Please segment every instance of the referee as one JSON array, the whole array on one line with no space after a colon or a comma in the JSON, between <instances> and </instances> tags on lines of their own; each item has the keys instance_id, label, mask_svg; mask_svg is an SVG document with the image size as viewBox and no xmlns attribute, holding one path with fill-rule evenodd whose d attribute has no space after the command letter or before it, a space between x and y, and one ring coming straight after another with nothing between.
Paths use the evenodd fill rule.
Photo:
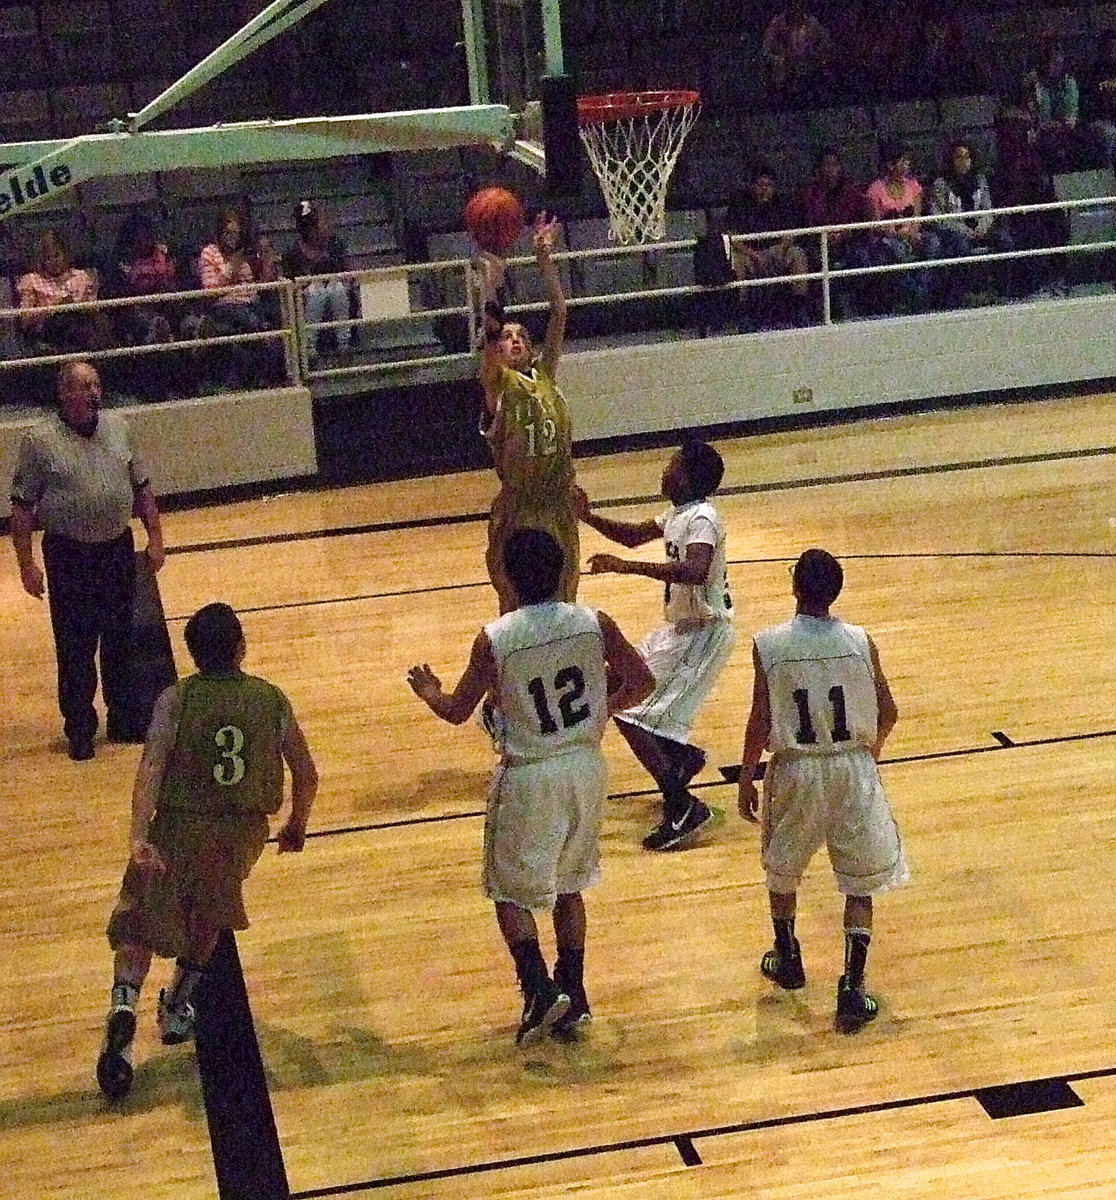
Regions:
<instances>
[{"instance_id":1,"label":"referee","mask_svg":"<svg viewBox=\"0 0 1116 1200\"><path fill-rule=\"evenodd\" d=\"M92 363L72 360L61 367L58 379L59 413L28 430L22 443L11 489L11 533L23 587L35 599L47 592L58 667L58 700L71 759L91 760L98 719L93 703L97 686L97 653L99 647L102 691L107 711L106 733L110 741L142 741L144 736L128 706L128 671L136 572L131 516L138 515L147 533L147 555L155 572L165 561L160 518L145 466L131 449L126 421L116 413L100 413L101 379ZM37 524L43 529L42 550L45 577L34 557L32 533Z\"/></svg>"}]
</instances>

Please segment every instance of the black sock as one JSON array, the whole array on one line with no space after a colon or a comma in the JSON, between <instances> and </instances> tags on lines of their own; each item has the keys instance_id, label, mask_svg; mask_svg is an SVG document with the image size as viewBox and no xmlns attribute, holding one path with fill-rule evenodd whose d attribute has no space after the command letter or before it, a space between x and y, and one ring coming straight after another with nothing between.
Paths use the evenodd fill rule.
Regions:
<instances>
[{"instance_id":1,"label":"black sock","mask_svg":"<svg viewBox=\"0 0 1116 1200\"><path fill-rule=\"evenodd\" d=\"M688 812L690 805L695 799L686 788L675 786L663 789L663 816L665 820L678 821Z\"/></svg>"},{"instance_id":2,"label":"black sock","mask_svg":"<svg viewBox=\"0 0 1116 1200\"><path fill-rule=\"evenodd\" d=\"M795 918L772 918L775 941L775 948L781 959L786 960L794 954L794 936Z\"/></svg>"},{"instance_id":3,"label":"black sock","mask_svg":"<svg viewBox=\"0 0 1116 1200\"><path fill-rule=\"evenodd\" d=\"M547 968L542 956L538 940L528 938L513 943L510 948L520 986L526 996L538 991L548 979Z\"/></svg>"},{"instance_id":4,"label":"black sock","mask_svg":"<svg viewBox=\"0 0 1116 1200\"><path fill-rule=\"evenodd\" d=\"M845 929L845 962L844 971L848 987L859 990L863 986L866 961L871 935L869 930L855 927Z\"/></svg>"},{"instance_id":5,"label":"black sock","mask_svg":"<svg viewBox=\"0 0 1116 1200\"><path fill-rule=\"evenodd\" d=\"M559 946L557 960L554 973L554 982L567 994L584 989L584 947Z\"/></svg>"},{"instance_id":6,"label":"black sock","mask_svg":"<svg viewBox=\"0 0 1116 1200\"><path fill-rule=\"evenodd\" d=\"M655 734L655 742L668 760L666 772L666 786L662 789L665 791L673 786L685 787L693 776L696 751L692 746Z\"/></svg>"}]
</instances>

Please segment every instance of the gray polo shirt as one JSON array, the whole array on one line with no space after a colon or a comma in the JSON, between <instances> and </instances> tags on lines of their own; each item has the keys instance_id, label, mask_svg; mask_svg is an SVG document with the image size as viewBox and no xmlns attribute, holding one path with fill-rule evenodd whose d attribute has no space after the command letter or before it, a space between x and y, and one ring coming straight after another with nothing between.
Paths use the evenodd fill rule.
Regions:
<instances>
[{"instance_id":1,"label":"gray polo shirt","mask_svg":"<svg viewBox=\"0 0 1116 1200\"><path fill-rule=\"evenodd\" d=\"M11 499L34 509L43 530L89 543L104 542L119 537L131 520L135 490L149 481L145 465L131 449L128 428L123 416L110 412L100 412L95 432L87 438L66 426L57 414L31 428L23 439L12 484Z\"/></svg>"}]
</instances>

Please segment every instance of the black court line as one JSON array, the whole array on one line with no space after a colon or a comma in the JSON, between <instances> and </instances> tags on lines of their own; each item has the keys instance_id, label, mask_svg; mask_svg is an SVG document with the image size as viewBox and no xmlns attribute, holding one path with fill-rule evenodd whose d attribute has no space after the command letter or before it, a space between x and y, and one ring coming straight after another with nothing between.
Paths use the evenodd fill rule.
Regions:
<instances>
[{"instance_id":1,"label":"black court line","mask_svg":"<svg viewBox=\"0 0 1116 1200\"><path fill-rule=\"evenodd\" d=\"M320 1197L349 1195L383 1188L561 1161L571 1159L673 1144L683 1153L683 1146L699 1139L817 1123L857 1116L891 1112L972 1098L983 1104L981 1096L1013 1089L1022 1097L1045 1095L1052 1100L1065 1100L1067 1090L1073 1098L1066 1103L1052 1103L1049 1108L1035 1108L1035 1112L1050 1111L1057 1107L1078 1106L1081 1102L1068 1085L1083 1080L1116 1076L1116 1067L1069 1074L1053 1079L1025 1081L999 1088L972 1088L779 1117L727 1124L696 1130L600 1144L542 1154L530 1155L314 1189L291 1193L291 1200L316 1200ZM698 1161L686 1165L701 1165L695 1148L693 1152ZM1002 1116L1016 1115L1005 1111Z\"/></svg>"},{"instance_id":2,"label":"black court line","mask_svg":"<svg viewBox=\"0 0 1116 1200\"><path fill-rule=\"evenodd\" d=\"M1116 729L1098 731L1019 741L1009 739L1002 743L881 759L880 766L939 760L1013 749L1022 749L1116 737ZM307 839L322 838L481 818L485 815L484 810L466 810L458 812L404 818L360 825L307 831ZM737 783L739 776L739 763L719 768L723 780L712 780L691 784L691 790L715 788ZM639 798L660 795L655 787L608 794L609 801ZM761 778L766 764L765 759L756 778Z\"/></svg>"},{"instance_id":3,"label":"black court line","mask_svg":"<svg viewBox=\"0 0 1116 1200\"><path fill-rule=\"evenodd\" d=\"M1059 560L1088 559L1106 560L1116 558L1116 551L939 551L941 552L841 554L842 562L865 561L895 561L984 559L1055 559ZM273 612L330 605L398 598L490 587L490 581L484 579L448 584L399 589L372 593L359 593L309 600L299 600L266 605L246 606L237 610L241 615ZM727 567L779 564L793 564L798 556L777 556L726 560ZM166 618L167 622L186 622L190 614L177 614ZM588 573L582 572L583 579Z\"/></svg>"},{"instance_id":4,"label":"black court line","mask_svg":"<svg viewBox=\"0 0 1116 1200\"><path fill-rule=\"evenodd\" d=\"M1084 1107L1084 1102L1062 1077L1044 1079L982 1088L975 1091L974 1096L990 1118L997 1120L1016 1116L1042 1113L1075 1107Z\"/></svg>"},{"instance_id":5,"label":"black court line","mask_svg":"<svg viewBox=\"0 0 1116 1200\"><path fill-rule=\"evenodd\" d=\"M997 730L992 732L992 737L1002 746L1006 748L1012 747L1014 743L1008 735L1002 731Z\"/></svg>"},{"instance_id":6,"label":"black court line","mask_svg":"<svg viewBox=\"0 0 1116 1200\"><path fill-rule=\"evenodd\" d=\"M338 597L292 601L275 604L239 607L236 612L240 615L265 613L304 608L310 608L336 604L341 604L437 593L491 587L490 582L486 579L446 585L440 585L384 592L352 594ZM189 614L181 614L168 617L167 622L186 622L189 618Z\"/></svg>"},{"instance_id":7,"label":"black court line","mask_svg":"<svg viewBox=\"0 0 1116 1200\"><path fill-rule=\"evenodd\" d=\"M951 463L904 467L723 487L716 492L719 497L759 494L814 487L891 479L1108 456L1116 453L1116 447L1104 447L960 461ZM479 512L345 526L173 546L166 549L168 555L205 552L215 550L278 544L404 530L430 528L487 521L489 513ZM664 502L660 493L593 501L593 508L625 507Z\"/></svg>"},{"instance_id":8,"label":"black court line","mask_svg":"<svg viewBox=\"0 0 1116 1200\"><path fill-rule=\"evenodd\" d=\"M674 1138L674 1142L685 1166L695 1166L702 1165L702 1160L690 1137L685 1135Z\"/></svg>"},{"instance_id":9,"label":"black court line","mask_svg":"<svg viewBox=\"0 0 1116 1200\"><path fill-rule=\"evenodd\" d=\"M166 554L196 553L217 550L279 544L311 540L362 535L400 530L429 528L486 521L489 513L483 512L410 519L403 521L380 522L267 535L259 535L222 541L202 542L167 548Z\"/></svg>"},{"instance_id":10,"label":"black court line","mask_svg":"<svg viewBox=\"0 0 1116 1200\"><path fill-rule=\"evenodd\" d=\"M289 1200L290 1190L234 933L224 930L196 991L197 1020L195 1052L209 1132L219 1200Z\"/></svg>"}]
</instances>

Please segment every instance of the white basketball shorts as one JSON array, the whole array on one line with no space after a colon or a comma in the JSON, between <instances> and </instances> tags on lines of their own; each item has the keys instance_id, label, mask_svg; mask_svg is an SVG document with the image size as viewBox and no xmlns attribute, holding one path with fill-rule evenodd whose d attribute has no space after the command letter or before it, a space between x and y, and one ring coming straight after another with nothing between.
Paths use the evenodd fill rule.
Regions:
<instances>
[{"instance_id":1,"label":"white basketball shorts","mask_svg":"<svg viewBox=\"0 0 1116 1200\"><path fill-rule=\"evenodd\" d=\"M618 720L625 721L682 744L688 744L695 719L731 654L737 636L733 623L726 619L718 619L691 626L666 625L653 631L636 647L655 677L656 685L650 696L639 705L616 714Z\"/></svg>"},{"instance_id":2,"label":"white basketball shorts","mask_svg":"<svg viewBox=\"0 0 1116 1200\"><path fill-rule=\"evenodd\" d=\"M882 786L877 765L866 749L832 755L773 757L764 780L763 861L769 891L785 894L795 891L811 857L824 843L842 895L869 896L905 884L910 879L900 837Z\"/></svg>"},{"instance_id":3,"label":"white basketball shorts","mask_svg":"<svg viewBox=\"0 0 1116 1200\"><path fill-rule=\"evenodd\" d=\"M552 909L558 895L582 891L600 881L599 835L607 789L606 770L603 755L595 748L581 748L536 762L496 768L486 813L483 876L483 892L495 902L510 902L528 909Z\"/></svg>"}]
</instances>

